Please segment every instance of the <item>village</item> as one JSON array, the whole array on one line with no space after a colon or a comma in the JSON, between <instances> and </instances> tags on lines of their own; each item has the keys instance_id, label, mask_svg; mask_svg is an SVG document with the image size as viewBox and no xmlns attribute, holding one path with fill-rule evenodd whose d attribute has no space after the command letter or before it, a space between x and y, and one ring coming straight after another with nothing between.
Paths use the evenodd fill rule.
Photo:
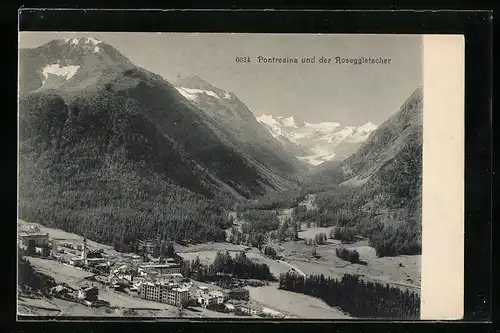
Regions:
<instances>
[{"instance_id":1,"label":"village","mask_svg":"<svg viewBox=\"0 0 500 333\"><path fill-rule=\"evenodd\" d=\"M232 279L223 288L213 283L204 283L184 277L181 273L182 257L175 254L168 256L157 255L159 244L153 241L141 241L142 255L109 251L102 248L90 248L86 239L71 242L54 239L47 233L40 233L36 226L30 226L20 231L18 237L20 254L32 260L50 261L87 273L83 279L77 283L59 283L51 288L51 297L73 302L94 308L113 306L110 302L100 297L101 292L109 294L108 290L125 295L130 298L152 301L176 308L174 316L189 316L185 310L198 308L232 316L270 317L275 318L290 318L291 316L264 306L250 299L248 290L243 288L249 281Z\"/></svg>"},{"instance_id":2,"label":"village","mask_svg":"<svg viewBox=\"0 0 500 333\"><path fill-rule=\"evenodd\" d=\"M320 234L332 234L332 228L319 226L303 222L298 233L300 240L284 242L268 239L266 246L260 249L249 244L234 244L231 240L231 228L227 230L227 241L183 245L163 240L141 240L134 253L119 252L115 247L84 238L80 235L32 222L18 220L18 232L19 256L28 261L34 270L52 278L49 296L18 289L18 312L23 315L92 316L121 316L175 318L237 318L326 318L347 319L352 317L338 308L327 304L319 298L281 289L277 279L284 274L306 277L307 273L321 275L340 280L344 274L354 274L371 283L388 283L392 286L419 293L419 256L406 256L378 258L366 240L362 239L346 244L336 239L328 238L321 244L309 244ZM238 257L245 257L247 266L241 266L239 274L233 274L229 266L221 266L207 275L211 266L215 267L217 257L236 262ZM355 264L339 257L339 250L347 247L358 251L361 259ZM250 266L267 268L267 275L240 274L249 271ZM283 209L277 217L283 224L291 214L291 209ZM312 211L311 198L307 198L299 207L305 211ZM234 216L233 227L238 228L242 222L233 211L229 213ZM276 253L266 253L269 247L274 249ZM387 272L391 272L392 278L388 280ZM193 267L204 267L197 270Z\"/></svg>"}]
</instances>

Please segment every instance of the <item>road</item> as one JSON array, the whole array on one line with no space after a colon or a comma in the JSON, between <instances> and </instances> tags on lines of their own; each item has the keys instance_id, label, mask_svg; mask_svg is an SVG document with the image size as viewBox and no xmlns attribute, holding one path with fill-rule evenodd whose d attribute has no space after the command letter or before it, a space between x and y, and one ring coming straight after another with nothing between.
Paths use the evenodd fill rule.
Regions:
<instances>
[{"instance_id":1,"label":"road","mask_svg":"<svg viewBox=\"0 0 500 333\"><path fill-rule=\"evenodd\" d=\"M300 274L305 278L306 276L306 274L297 267L283 260L277 260L277 262L285 264L289 266L294 271L295 271Z\"/></svg>"}]
</instances>

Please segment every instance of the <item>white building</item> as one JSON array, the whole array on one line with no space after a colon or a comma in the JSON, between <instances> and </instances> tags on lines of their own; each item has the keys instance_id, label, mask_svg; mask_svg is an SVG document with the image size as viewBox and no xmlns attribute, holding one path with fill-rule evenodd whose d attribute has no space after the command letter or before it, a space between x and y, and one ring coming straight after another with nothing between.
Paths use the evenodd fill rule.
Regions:
<instances>
[{"instance_id":1,"label":"white building","mask_svg":"<svg viewBox=\"0 0 500 333\"><path fill-rule=\"evenodd\" d=\"M85 262L85 260L79 257L73 257L75 258L70 258L69 263L71 265L81 267L79 266L84 266Z\"/></svg>"},{"instance_id":2,"label":"white building","mask_svg":"<svg viewBox=\"0 0 500 333\"><path fill-rule=\"evenodd\" d=\"M236 308L234 307L236 306L230 303L226 303L224 304L226 309L230 312L234 312Z\"/></svg>"},{"instance_id":3,"label":"white building","mask_svg":"<svg viewBox=\"0 0 500 333\"><path fill-rule=\"evenodd\" d=\"M241 306L241 311L244 313L252 315L261 315L263 312L263 307L257 304L253 303L248 303Z\"/></svg>"},{"instance_id":4,"label":"white building","mask_svg":"<svg viewBox=\"0 0 500 333\"><path fill-rule=\"evenodd\" d=\"M205 293L198 296L198 300L197 301L199 305L205 308L206 308L212 305L218 304L218 302L217 297L214 297L214 296L207 293Z\"/></svg>"},{"instance_id":5,"label":"white building","mask_svg":"<svg viewBox=\"0 0 500 333\"><path fill-rule=\"evenodd\" d=\"M177 288L165 283L158 283L146 282L140 284L139 290L139 294L142 298L146 299L178 306L185 304L189 302L189 293L188 289L184 288Z\"/></svg>"},{"instance_id":6,"label":"white building","mask_svg":"<svg viewBox=\"0 0 500 333\"><path fill-rule=\"evenodd\" d=\"M217 304L222 304L228 299L227 294L222 291L215 290L210 292L209 295L214 296L212 297L216 298Z\"/></svg>"},{"instance_id":7,"label":"white building","mask_svg":"<svg viewBox=\"0 0 500 333\"><path fill-rule=\"evenodd\" d=\"M85 258L85 261L86 265L91 266L95 266L99 264L105 263L107 262L106 258Z\"/></svg>"},{"instance_id":8,"label":"white building","mask_svg":"<svg viewBox=\"0 0 500 333\"><path fill-rule=\"evenodd\" d=\"M98 297L98 288L96 287L83 287L85 288L81 288L78 292L78 298L90 301L97 301Z\"/></svg>"},{"instance_id":9,"label":"white building","mask_svg":"<svg viewBox=\"0 0 500 333\"><path fill-rule=\"evenodd\" d=\"M174 288L168 291L168 304L172 304L178 306L186 304L189 302L189 293L188 289L184 288Z\"/></svg>"}]
</instances>

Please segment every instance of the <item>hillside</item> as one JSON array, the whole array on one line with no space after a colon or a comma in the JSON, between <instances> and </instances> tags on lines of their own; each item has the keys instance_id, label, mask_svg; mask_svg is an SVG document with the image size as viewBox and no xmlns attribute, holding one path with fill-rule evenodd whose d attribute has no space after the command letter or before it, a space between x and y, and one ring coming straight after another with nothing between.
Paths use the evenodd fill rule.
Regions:
<instances>
[{"instance_id":1,"label":"hillside","mask_svg":"<svg viewBox=\"0 0 500 333\"><path fill-rule=\"evenodd\" d=\"M270 134L262 124L257 121L253 114L241 100L235 95L212 85L198 76L194 75L180 79L173 84L182 95L206 114L212 122L213 126L217 126L221 132L228 140L236 145L237 149L257 163L268 167L274 173L280 177L293 181L300 172L307 170L307 166L292 155Z\"/></svg>"},{"instance_id":2,"label":"hillside","mask_svg":"<svg viewBox=\"0 0 500 333\"><path fill-rule=\"evenodd\" d=\"M266 164L257 162L238 147L206 114L183 97L173 86L158 75L137 67L111 46L91 38L51 41L35 49L22 50L20 56L20 99L19 122L20 152L20 218L37 221L76 232L98 241L124 246L141 237L171 237L180 240L220 240L224 238L222 229L228 226L221 209L242 197L250 198L270 190L279 190L293 185Z\"/></svg>"},{"instance_id":3,"label":"hillside","mask_svg":"<svg viewBox=\"0 0 500 333\"><path fill-rule=\"evenodd\" d=\"M380 255L407 254L421 253L421 208L423 127L422 122L422 88L418 88L404 103L398 112L375 130L357 152L341 163L325 169L315 175L316 179L330 175L339 175L340 170L344 176L337 178L337 184L333 190L327 190L317 194L317 203L323 212L344 226L353 227L355 231L370 238L371 245L375 247Z\"/></svg>"}]
</instances>

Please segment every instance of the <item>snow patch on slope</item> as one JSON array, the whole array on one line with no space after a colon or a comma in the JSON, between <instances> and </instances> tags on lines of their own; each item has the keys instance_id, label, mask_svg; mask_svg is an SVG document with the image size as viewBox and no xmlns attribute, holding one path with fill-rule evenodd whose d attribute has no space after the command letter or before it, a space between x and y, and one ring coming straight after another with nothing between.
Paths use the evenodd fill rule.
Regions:
<instances>
[{"instance_id":1,"label":"snow patch on slope","mask_svg":"<svg viewBox=\"0 0 500 333\"><path fill-rule=\"evenodd\" d=\"M259 117L256 118L258 122L262 123L264 126L269 128L269 131L272 136L277 139L281 137L285 137L281 129L280 125L275 118L271 115L264 114Z\"/></svg>"},{"instance_id":2,"label":"snow patch on slope","mask_svg":"<svg viewBox=\"0 0 500 333\"><path fill-rule=\"evenodd\" d=\"M175 87L178 92L184 97L188 100L192 101L196 101L197 97L195 94L192 94L181 88L177 87Z\"/></svg>"},{"instance_id":3,"label":"snow patch on slope","mask_svg":"<svg viewBox=\"0 0 500 333\"><path fill-rule=\"evenodd\" d=\"M177 91L183 95L186 98L190 100L194 101L197 99L197 95L201 94L205 94L213 97L218 99L222 99L213 91L198 89L182 87L175 87Z\"/></svg>"},{"instance_id":4,"label":"snow patch on slope","mask_svg":"<svg viewBox=\"0 0 500 333\"><path fill-rule=\"evenodd\" d=\"M325 161L321 159L321 156L313 155L309 156L295 156L300 160L305 161L311 165L316 166L320 165L325 162Z\"/></svg>"},{"instance_id":5,"label":"snow patch on slope","mask_svg":"<svg viewBox=\"0 0 500 333\"><path fill-rule=\"evenodd\" d=\"M323 131L331 131L331 130L340 126L340 123L336 122L324 122L313 124L315 123L308 123L306 122L304 127L316 130Z\"/></svg>"},{"instance_id":6,"label":"snow patch on slope","mask_svg":"<svg viewBox=\"0 0 500 333\"><path fill-rule=\"evenodd\" d=\"M92 44L95 46L103 42L95 38L91 37L83 37L81 38L67 38L65 39L65 43L71 42L70 43L73 45L79 45L80 42L83 41L85 45L86 44Z\"/></svg>"},{"instance_id":7,"label":"snow patch on slope","mask_svg":"<svg viewBox=\"0 0 500 333\"><path fill-rule=\"evenodd\" d=\"M297 127L295 120L293 116L290 117L282 118L282 124L287 127Z\"/></svg>"},{"instance_id":8,"label":"snow patch on slope","mask_svg":"<svg viewBox=\"0 0 500 333\"><path fill-rule=\"evenodd\" d=\"M61 66L57 63L58 64L53 64L45 66L42 70L42 74L44 75L45 79L43 83L48 79L49 74L59 76L65 77L66 80L68 80L75 75L80 66L71 65L65 66Z\"/></svg>"},{"instance_id":9,"label":"snow patch on slope","mask_svg":"<svg viewBox=\"0 0 500 333\"><path fill-rule=\"evenodd\" d=\"M90 43L96 45L100 44L101 42L101 41L95 38L91 37L90 38L86 38L86 43Z\"/></svg>"},{"instance_id":10,"label":"snow patch on slope","mask_svg":"<svg viewBox=\"0 0 500 333\"><path fill-rule=\"evenodd\" d=\"M358 131L365 132L370 132L374 131L377 127L376 125L371 122L369 122L357 128Z\"/></svg>"}]
</instances>

